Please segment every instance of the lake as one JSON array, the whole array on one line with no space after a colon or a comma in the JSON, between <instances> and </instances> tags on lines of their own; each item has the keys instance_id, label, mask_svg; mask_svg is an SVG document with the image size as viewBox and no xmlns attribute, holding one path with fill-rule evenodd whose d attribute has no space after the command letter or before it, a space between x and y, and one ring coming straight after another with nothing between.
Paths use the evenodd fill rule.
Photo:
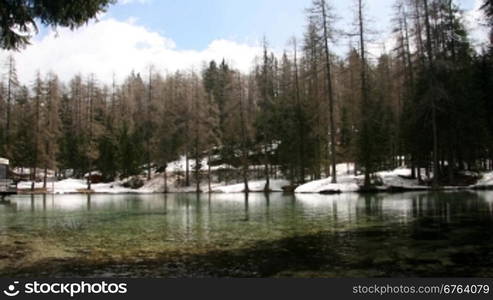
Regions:
<instances>
[{"instance_id":1,"label":"lake","mask_svg":"<svg viewBox=\"0 0 493 300\"><path fill-rule=\"evenodd\" d=\"M10 203L0 205L0 276L83 277L286 277L442 277L493 277L493 191L475 192L459 192L384 194L299 195L263 194L238 195L222 194L207 195L183 194L159 195L75 195L13 196Z\"/></svg>"}]
</instances>

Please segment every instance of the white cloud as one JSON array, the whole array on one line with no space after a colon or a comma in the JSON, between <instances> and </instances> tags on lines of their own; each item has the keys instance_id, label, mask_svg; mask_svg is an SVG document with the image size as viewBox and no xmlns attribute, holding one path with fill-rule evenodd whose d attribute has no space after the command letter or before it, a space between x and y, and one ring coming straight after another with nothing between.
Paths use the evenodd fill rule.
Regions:
<instances>
[{"instance_id":1,"label":"white cloud","mask_svg":"<svg viewBox=\"0 0 493 300\"><path fill-rule=\"evenodd\" d=\"M475 0L474 8L472 10L464 12L464 17L466 26L470 33L470 36L472 40L473 45L478 49L489 43L489 28L485 24L485 17L483 12L481 9L482 3L483 5L483 0Z\"/></svg>"},{"instance_id":2,"label":"white cloud","mask_svg":"<svg viewBox=\"0 0 493 300\"><path fill-rule=\"evenodd\" d=\"M174 41L135 23L135 19L124 22L109 18L96 22L92 22L88 25L77 30L61 29L57 32L51 31L41 39L33 40L31 45L20 52L14 54L16 59L19 78L25 84L31 83L37 70L43 74L52 71L59 75L62 80L67 80L76 74L80 73L84 75L95 74L99 80L110 83L115 73L117 80L123 80L133 69L137 72L144 72L147 67L152 64L162 71L186 70L193 67L197 69L201 67L203 63L213 59L220 60L224 58L243 71L248 71L256 55L262 53L259 47L222 39L212 41L208 47L202 51L190 50L177 50ZM0 59L4 60L8 53L0 51Z\"/></svg>"}]
</instances>

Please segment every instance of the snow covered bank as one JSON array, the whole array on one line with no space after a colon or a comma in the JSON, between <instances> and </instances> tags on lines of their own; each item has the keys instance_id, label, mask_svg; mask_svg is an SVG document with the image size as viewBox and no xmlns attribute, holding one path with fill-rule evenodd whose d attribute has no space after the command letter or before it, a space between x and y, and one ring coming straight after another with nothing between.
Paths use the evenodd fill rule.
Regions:
<instances>
[{"instance_id":1,"label":"snow covered bank","mask_svg":"<svg viewBox=\"0 0 493 300\"><path fill-rule=\"evenodd\" d=\"M476 183L475 187L478 188L484 188L493 187L493 172L489 172L491 173L487 173L483 174L482 178Z\"/></svg>"},{"instance_id":2,"label":"snow covered bank","mask_svg":"<svg viewBox=\"0 0 493 300\"><path fill-rule=\"evenodd\" d=\"M365 178L361 175L357 176L350 174L354 170L352 165L341 164L337 166L338 179L334 185L331 178L312 181L300 186L294 192L298 194L317 194L348 193L361 191ZM429 186L420 185L417 179L410 179L411 170L406 168L399 168L392 171L385 171L376 173L376 180L379 184L376 189L383 191L422 191L430 190ZM151 180L147 181L141 177L145 184L139 189L124 188L124 181L117 181L110 183L104 183L92 184L91 188L94 193L115 194L147 194L164 192L164 180L162 174L155 174ZM87 188L86 180L78 179L68 179L59 181L47 183L47 193L66 194L85 193ZM244 183L229 184L214 182L211 186L211 192L228 194L244 192ZM196 186L183 187L178 181L178 177L169 175L167 184L169 193L196 193ZM484 174L476 184L466 187L461 187L463 189L480 189L493 188L493 172ZM273 192L283 192L283 188L290 185L289 181L281 179L271 179L269 189ZM250 192L264 192L266 180L249 181ZM18 188L27 192L31 190L31 182L19 182ZM200 186L201 191L205 193L209 192L209 187L205 179ZM36 191L42 191L43 183L38 181L35 185ZM460 187L443 187L452 191Z\"/></svg>"},{"instance_id":3,"label":"snow covered bank","mask_svg":"<svg viewBox=\"0 0 493 300\"><path fill-rule=\"evenodd\" d=\"M358 176L352 175L339 171L344 168L338 166L338 174L337 183L332 183L332 178L329 178L315 181L299 186L295 191L295 193L337 193L358 192L362 187L364 182L364 178L362 175ZM428 190L430 187L420 185L416 179L409 179L412 170L404 168L399 168L392 171L377 172L376 176L381 184L381 186L376 187L382 191L395 189L410 190Z\"/></svg>"},{"instance_id":4,"label":"snow covered bank","mask_svg":"<svg viewBox=\"0 0 493 300\"><path fill-rule=\"evenodd\" d=\"M47 193L64 194L70 194L79 193L83 191L87 190L87 180L71 179L64 180L53 182L47 182ZM91 189L96 193L116 194L135 193L142 193L145 191L134 190L127 188L123 187L121 182L113 182L111 183L100 183L91 185ZM32 182L19 182L18 189L27 191L31 189ZM35 189L43 189L43 183L38 181L35 185Z\"/></svg>"},{"instance_id":5,"label":"snow covered bank","mask_svg":"<svg viewBox=\"0 0 493 300\"><path fill-rule=\"evenodd\" d=\"M295 191L295 193L334 193L355 192L359 190L358 177L349 175L339 177L337 183L332 183L332 178L329 178L310 182L306 184L299 186Z\"/></svg>"},{"instance_id":6,"label":"snow covered bank","mask_svg":"<svg viewBox=\"0 0 493 300\"><path fill-rule=\"evenodd\" d=\"M91 188L94 193L111 194L141 194L160 193L164 192L164 182L162 176L157 176L146 182L142 188L136 189L125 188L122 181L118 181L110 183L104 183L92 184ZM72 179L68 179L59 181L47 183L47 192L58 194L71 194L83 192L87 190L87 184L86 180ZM213 193L244 193L244 184L225 185L227 184L214 183L210 186ZM196 191L195 185L188 187L177 187L174 181L170 180L168 183L168 191L174 193L191 193ZM282 187L290 184L285 180L270 180L270 190L273 192L283 192ZM262 181L249 181L249 188L251 192L264 192L266 181ZM31 189L31 182L20 182L17 189L28 191ZM206 182L200 185L202 192L207 192L210 190ZM34 185L36 190L40 190L44 187L42 182L38 182Z\"/></svg>"},{"instance_id":7,"label":"snow covered bank","mask_svg":"<svg viewBox=\"0 0 493 300\"><path fill-rule=\"evenodd\" d=\"M309 193L341 193L358 192L364 181L364 177L352 175L354 168L352 164L341 164L337 165L338 181L336 184L331 183L331 178L324 179L311 182L298 187L295 192L300 194ZM153 178L147 182L143 176L144 185L138 189L127 188L123 186L125 181L117 181L109 183L104 183L92 184L91 188L94 193L117 194L123 194L127 193L139 194L160 193L164 192L164 179L162 174L154 174ZM397 188L417 190L425 190L429 187L419 185L417 180L406 179L405 177L410 176L410 169L397 169L393 171L379 172L377 175L383 185L379 188L383 190L393 188ZM59 181L47 183L47 193L68 194L86 192L87 188L87 184L86 180L78 179L68 179ZM244 193L244 183L228 184L215 182L211 184L211 191L215 193ZM168 192L175 193L192 193L196 191L196 186L192 184L190 187L184 187L177 182L177 177L170 175L167 182ZM283 188L290 185L289 181L281 179L272 179L270 182L270 190L273 192L282 192ZM249 188L251 192L263 192L265 188L266 180L253 180L249 182ZM31 189L31 182L19 182L18 189L28 191ZM493 184L493 172L484 178L481 182L486 185ZM209 192L209 187L205 179L200 186L201 191L205 192ZM40 190L44 187L41 181L35 184L35 189Z\"/></svg>"},{"instance_id":8,"label":"snow covered bank","mask_svg":"<svg viewBox=\"0 0 493 300\"><path fill-rule=\"evenodd\" d=\"M427 190L430 188L427 186L420 185L417 179L409 179L411 176L411 170L406 168L399 168L392 171L388 171L378 172L377 175L380 179L383 184L383 188L397 188L405 190Z\"/></svg>"}]
</instances>

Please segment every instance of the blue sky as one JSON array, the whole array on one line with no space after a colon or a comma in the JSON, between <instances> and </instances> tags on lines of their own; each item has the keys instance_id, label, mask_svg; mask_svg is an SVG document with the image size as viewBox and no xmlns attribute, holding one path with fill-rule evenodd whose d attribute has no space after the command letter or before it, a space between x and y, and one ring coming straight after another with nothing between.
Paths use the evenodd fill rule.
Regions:
<instances>
[{"instance_id":1,"label":"blue sky","mask_svg":"<svg viewBox=\"0 0 493 300\"><path fill-rule=\"evenodd\" d=\"M251 43L258 41L264 34L277 45L283 43L292 33L300 33L304 23L303 11L309 1L300 0L185 0L148 0L143 2L135 1L129 4L119 4L113 7L108 11L108 15L122 20L134 17L138 19L137 23L141 24L164 35L173 39L179 49L191 49L200 50L206 48L211 41L217 39L225 39Z\"/></svg>"},{"instance_id":2,"label":"blue sky","mask_svg":"<svg viewBox=\"0 0 493 300\"><path fill-rule=\"evenodd\" d=\"M174 40L178 49L190 49L201 50L206 48L213 39L227 39L239 42L254 43L260 41L264 34L275 48L283 48L292 35L301 36L305 25L305 8L310 6L311 0L124 0L109 9L108 15L124 21L129 18L137 18L137 22ZM394 0L367 0L368 13L374 29L382 33L388 32ZM329 0L341 20L339 26L344 27L350 26L353 16L351 0ZM476 0L459 0L462 9L469 10L473 8ZM125 5L121 2L130 2Z\"/></svg>"}]
</instances>

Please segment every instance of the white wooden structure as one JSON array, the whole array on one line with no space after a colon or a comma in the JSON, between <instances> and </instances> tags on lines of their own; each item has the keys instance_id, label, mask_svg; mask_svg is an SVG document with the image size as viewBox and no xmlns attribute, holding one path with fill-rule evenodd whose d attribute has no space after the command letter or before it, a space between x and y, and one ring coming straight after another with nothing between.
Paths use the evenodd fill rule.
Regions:
<instances>
[{"instance_id":1,"label":"white wooden structure","mask_svg":"<svg viewBox=\"0 0 493 300\"><path fill-rule=\"evenodd\" d=\"M16 194L16 188L13 183L13 182L9 177L9 160L4 158L0 158L0 195L2 198L8 195L15 194Z\"/></svg>"}]
</instances>

